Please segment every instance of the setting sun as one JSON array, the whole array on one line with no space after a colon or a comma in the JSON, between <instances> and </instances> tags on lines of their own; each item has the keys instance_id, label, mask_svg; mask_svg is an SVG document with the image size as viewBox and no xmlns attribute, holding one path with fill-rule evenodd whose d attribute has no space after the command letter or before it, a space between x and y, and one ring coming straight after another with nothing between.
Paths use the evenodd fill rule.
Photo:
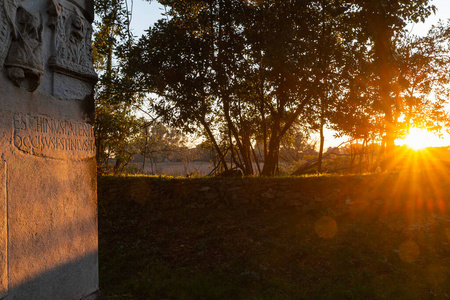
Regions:
<instances>
[{"instance_id":1,"label":"setting sun","mask_svg":"<svg viewBox=\"0 0 450 300\"><path fill-rule=\"evenodd\" d=\"M410 133L403 139L396 140L396 144L401 146L404 145L414 150L419 150L428 147L435 147L442 146L444 143L443 139L441 139L435 134L425 129L414 127L410 129Z\"/></svg>"}]
</instances>

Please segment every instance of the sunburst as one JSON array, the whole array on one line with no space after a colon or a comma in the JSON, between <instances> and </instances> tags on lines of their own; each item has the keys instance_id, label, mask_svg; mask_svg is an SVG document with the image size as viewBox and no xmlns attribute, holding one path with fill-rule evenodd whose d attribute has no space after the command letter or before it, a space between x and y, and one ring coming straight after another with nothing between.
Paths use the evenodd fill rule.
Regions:
<instances>
[{"instance_id":1,"label":"sunburst","mask_svg":"<svg viewBox=\"0 0 450 300\"><path fill-rule=\"evenodd\" d=\"M414 127L412 127L407 135L402 139L396 140L396 145L405 145L410 148L414 150L420 150L432 146L436 146L442 142L442 141L438 136L431 132L426 129Z\"/></svg>"}]
</instances>

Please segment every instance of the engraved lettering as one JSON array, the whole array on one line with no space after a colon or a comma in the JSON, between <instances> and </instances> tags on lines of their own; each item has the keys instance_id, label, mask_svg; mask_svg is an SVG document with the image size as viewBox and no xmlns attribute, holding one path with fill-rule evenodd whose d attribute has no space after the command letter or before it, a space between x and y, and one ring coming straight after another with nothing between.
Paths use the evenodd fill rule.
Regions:
<instances>
[{"instance_id":1,"label":"engraved lettering","mask_svg":"<svg viewBox=\"0 0 450 300\"><path fill-rule=\"evenodd\" d=\"M14 136L14 145L18 148L20 148L22 145L22 138L19 136Z\"/></svg>"},{"instance_id":2,"label":"engraved lettering","mask_svg":"<svg viewBox=\"0 0 450 300\"><path fill-rule=\"evenodd\" d=\"M15 116L14 114L14 128L20 129L21 130L25 130L25 123L22 119L21 116L20 116L16 114Z\"/></svg>"},{"instance_id":3,"label":"engraved lettering","mask_svg":"<svg viewBox=\"0 0 450 300\"><path fill-rule=\"evenodd\" d=\"M93 129L90 124L72 121L56 119L43 116L16 113L13 118L14 133L13 142L16 148L28 154L38 156L68 160L75 160L88 159L94 157L95 153L95 147Z\"/></svg>"}]
</instances>

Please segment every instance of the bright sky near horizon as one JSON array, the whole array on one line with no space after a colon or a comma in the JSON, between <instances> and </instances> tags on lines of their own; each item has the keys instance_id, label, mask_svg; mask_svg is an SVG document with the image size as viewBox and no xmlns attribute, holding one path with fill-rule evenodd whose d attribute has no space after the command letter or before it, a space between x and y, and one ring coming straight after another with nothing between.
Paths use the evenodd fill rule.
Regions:
<instances>
[{"instance_id":1,"label":"bright sky near horizon","mask_svg":"<svg viewBox=\"0 0 450 300\"><path fill-rule=\"evenodd\" d=\"M163 17L164 7L154 0L149 3L148 0L127 0L130 8L133 3L131 28L135 36L140 36L159 19ZM410 24L407 30L416 35L425 35L433 24L437 24L439 20L445 21L450 18L450 0L433 0L432 3L437 9L436 14L429 17L426 23ZM326 140L325 145L325 149L328 147L335 147L342 143L346 139L337 139L333 137L334 132L328 129L325 136ZM446 146L450 145L450 135L444 134L442 139L435 138L431 138L427 141L435 146Z\"/></svg>"}]
</instances>

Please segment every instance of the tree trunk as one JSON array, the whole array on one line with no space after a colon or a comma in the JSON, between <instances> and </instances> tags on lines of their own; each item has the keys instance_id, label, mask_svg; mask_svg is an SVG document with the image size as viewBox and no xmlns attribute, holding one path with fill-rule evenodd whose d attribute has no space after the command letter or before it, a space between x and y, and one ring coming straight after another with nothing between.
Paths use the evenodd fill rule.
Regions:
<instances>
[{"instance_id":1,"label":"tree trunk","mask_svg":"<svg viewBox=\"0 0 450 300\"><path fill-rule=\"evenodd\" d=\"M151 169L151 173L152 175L156 175L156 163L154 162L153 153L150 153L150 159Z\"/></svg>"},{"instance_id":2,"label":"tree trunk","mask_svg":"<svg viewBox=\"0 0 450 300\"><path fill-rule=\"evenodd\" d=\"M385 125L385 144L384 155L382 158L383 163L382 164L382 170L384 171L392 167L393 158L393 154L395 147L395 137L396 139L395 124L393 118L392 110L391 99L388 88L386 83L382 83L381 87L382 91L381 95L382 97L383 107L385 115L384 117ZM385 80L389 80L386 77Z\"/></svg>"},{"instance_id":3,"label":"tree trunk","mask_svg":"<svg viewBox=\"0 0 450 300\"><path fill-rule=\"evenodd\" d=\"M324 121L323 116L321 116L320 133L320 144L319 148L318 165L318 173L321 174L322 172L322 162L323 158L324 142L325 138L324 137Z\"/></svg>"},{"instance_id":4,"label":"tree trunk","mask_svg":"<svg viewBox=\"0 0 450 300\"><path fill-rule=\"evenodd\" d=\"M251 157L250 147L245 143L250 143L247 127L243 123L242 134L242 141L237 129L234 125L230 115L230 103L229 96L225 95L222 97L222 101L224 109L224 113L228 128L231 132L236 141L242 159L243 169L245 175L253 175L253 171Z\"/></svg>"},{"instance_id":5,"label":"tree trunk","mask_svg":"<svg viewBox=\"0 0 450 300\"><path fill-rule=\"evenodd\" d=\"M271 139L269 142L268 152L267 153L266 160L265 160L262 172L263 177L264 176L272 176L276 174L277 167L278 163L279 149L280 142L275 139Z\"/></svg>"},{"instance_id":6,"label":"tree trunk","mask_svg":"<svg viewBox=\"0 0 450 300\"><path fill-rule=\"evenodd\" d=\"M264 176L271 176L275 175L278 163L279 149L281 140L281 136L280 121L278 116L276 116L274 121L274 125L272 126L272 130L268 146L267 153L264 163L262 174Z\"/></svg>"},{"instance_id":7,"label":"tree trunk","mask_svg":"<svg viewBox=\"0 0 450 300\"><path fill-rule=\"evenodd\" d=\"M374 39L375 61L379 68L378 70L379 82L378 86L379 90L381 105L384 113L385 129L385 151L381 166L384 171L385 169L391 167L392 163L393 153L395 146L394 142L396 137L395 126L395 122L393 114L393 100L391 96L391 81L394 75L393 62L393 58L391 48L391 41L392 35L389 28L386 24L386 19L380 19L375 30Z\"/></svg>"},{"instance_id":8,"label":"tree trunk","mask_svg":"<svg viewBox=\"0 0 450 300\"><path fill-rule=\"evenodd\" d=\"M148 135L147 128L143 129L145 130L145 142L143 152L143 160L142 169L142 173L145 173L145 168L146 158L148 143Z\"/></svg>"},{"instance_id":9,"label":"tree trunk","mask_svg":"<svg viewBox=\"0 0 450 300\"><path fill-rule=\"evenodd\" d=\"M312 96L308 95L297 107L295 111L289 116L282 127L281 124L280 115L284 114L280 113L273 116L273 124L271 129L271 133L268 147L264 162L262 173L263 176L272 176L276 173L278 165L279 150L282 137L285 135L288 130L299 116L306 104L308 103ZM278 111L283 111L285 107L281 107Z\"/></svg>"},{"instance_id":10,"label":"tree trunk","mask_svg":"<svg viewBox=\"0 0 450 300\"><path fill-rule=\"evenodd\" d=\"M251 143L249 134L249 130L247 126L243 126L242 133L242 140L243 138L242 145L242 149L241 153L243 158L245 168L244 170L244 174L248 176L253 174L254 173L252 160L251 155Z\"/></svg>"},{"instance_id":11,"label":"tree trunk","mask_svg":"<svg viewBox=\"0 0 450 300\"><path fill-rule=\"evenodd\" d=\"M210 140L213 144L214 149L215 149L221 163L225 170L226 172L228 169L228 167L221 150L220 149L214 136L208 124L204 118L202 116L199 121L202 125L206 131L208 136Z\"/></svg>"},{"instance_id":12,"label":"tree trunk","mask_svg":"<svg viewBox=\"0 0 450 300\"><path fill-rule=\"evenodd\" d=\"M256 165L256 166L258 170L259 175L261 175L261 169L260 167L258 158L255 151L253 147L251 145L251 148L253 155Z\"/></svg>"}]
</instances>

